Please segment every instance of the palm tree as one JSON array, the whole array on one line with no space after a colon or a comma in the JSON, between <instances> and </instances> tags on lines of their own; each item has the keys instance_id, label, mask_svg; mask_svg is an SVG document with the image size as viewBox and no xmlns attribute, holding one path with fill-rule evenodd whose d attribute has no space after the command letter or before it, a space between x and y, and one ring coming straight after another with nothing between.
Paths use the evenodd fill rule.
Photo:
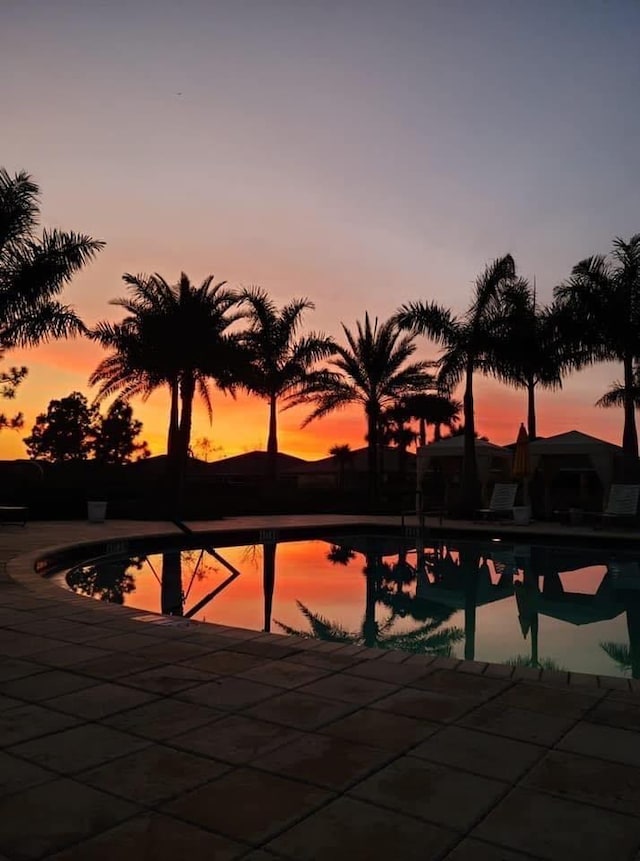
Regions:
<instances>
[{"instance_id":1,"label":"palm tree","mask_svg":"<svg viewBox=\"0 0 640 861\"><path fill-rule=\"evenodd\" d=\"M222 281L213 285L213 276L208 276L199 287L193 285L183 272L178 283L170 286L159 274L148 276L124 274L123 279L132 292L131 298L114 299L111 303L125 309L127 316L118 324L99 323L91 335L112 352L94 371L90 379L91 385L100 384L97 401L117 392L126 399L138 394L145 398L156 388L166 384L172 392L167 452L168 460L175 484L176 501L178 505L189 451L195 392L202 397L211 421L212 415L210 380L223 390L233 392L237 375L242 374L247 351L242 348L239 334L229 333L228 328L243 316L237 309L238 295Z\"/></svg>"},{"instance_id":2,"label":"palm tree","mask_svg":"<svg viewBox=\"0 0 640 861\"><path fill-rule=\"evenodd\" d=\"M28 173L22 171L12 176L3 167L0 171L0 349L21 346L34 346L49 339L68 337L85 332L84 326L72 308L59 302L57 298L75 274L90 262L105 244L85 234L45 229L36 237L40 207L40 189Z\"/></svg>"},{"instance_id":3,"label":"palm tree","mask_svg":"<svg viewBox=\"0 0 640 861\"><path fill-rule=\"evenodd\" d=\"M408 424L410 414L402 402L398 402L382 411L381 416L380 439L384 446L392 442L398 449L398 471L401 482L404 478L406 471L407 451L409 446L415 442L416 434ZM383 472L383 463L380 468ZM385 451L382 446L381 451Z\"/></svg>"},{"instance_id":4,"label":"palm tree","mask_svg":"<svg viewBox=\"0 0 640 861\"><path fill-rule=\"evenodd\" d=\"M439 441L442 436L442 426L454 431L459 423L462 404L458 401L441 394L431 393L425 393L408 397L403 400L404 405L411 417L418 420L419 424L418 438L420 446L425 446L427 442L427 430L430 424L434 426L434 441Z\"/></svg>"},{"instance_id":5,"label":"palm tree","mask_svg":"<svg viewBox=\"0 0 640 861\"><path fill-rule=\"evenodd\" d=\"M354 454L349 444L336 444L329 449L329 454L337 459L338 471L338 488L343 491L344 488L345 472L347 466L352 463Z\"/></svg>"},{"instance_id":6,"label":"palm tree","mask_svg":"<svg viewBox=\"0 0 640 861\"><path fill-rule=\"evenodd\" d=\"M606 408L617 407L624 407L625 399L625 389L624 385L621 381L617 380L612 383L608 391L596 401L595 406ZM640 410L640 364L636 363L633 369L633 383L632 392L635 408Z\"/></svg>"},{"instance_id":7,"label":"palm tree","mask_svg":"<svg viewBox=\"0 0 640 861\"><path fill-rule=\"evenodd\" d=\"M299 332L304 312L315 308L314 304L306 298L296 299L278 309L265 290L257 286L243 291L240 295L240 301L248 308L246 315L249 321L248 331L244 333L244 341L252 356L247 375L241 382L248 391L268 401L269 407L269 427L267 445L267 466L270 477L276 477L278 448L277 427L278 399L295 394L313 372L314 365L334 352L334 342L324 334L312 332L300 337Z\"/></svg>"},{"instance_id":8,"label":"palm tree","mask_svg":"<svg viewBox=\"0 0 640 861\"><path fill-rule=\"evenodd\" d=\"M377 318L372 325L368 312L363 323L357 321L355 333L342 324L347 346L335 345L335 355L326 371L316 373L291 401L291 405L306 403L311 400L315 401L316 407L303 423L303 427L313 421L352 404L360 404L364 409L367 425L368 465L371 500L376 501L378 489L378 455L380 420L382 411L405 395L423 390L433 382L427 370L431 363L425 361L409 362L416 349L414 336L403 336L394 317L378 325Z\"/></svg>"},{"instance_id":9,"label":"palm tree","mask_svg":"<svg viewBox=\"0 0 640 861\"><path fill-rule=\"evenodd\" d=\"M618 237L614 241L610 259L603 255L596 255L585 259L574 266L570 278L555 289L554 296L567 317L580 323L572 329L570 339L577 351L574 364L578 367L601 361L620 361L623 366L623 387L624 425L622 446L628 459L636 466L638 454L638 439L635 418L634 387L634 361L640 357L640 233L626 241Z\"/></svg>"},{"instance_id":10,"label":"palm tree","mask_svg":"<svg viewBox=\"0 0 640 861\"><path fill-rule=\"evenodd\" d=\"M405 304L400 308L396 318L401 328L426 335L442 346L444 351L440 359L439 380L451 391L464 377L465 385L463 401L464 423L463 499L466 511L473 511L477 506L479 492L475 451L475 425L473 387L473 378L475 370L486 371L492 341L501 319L501 301L504 290L515 280L516 270L513 258L509 254L487 265L482 274L477 277L471 304L462 316L456 317L447 309L432 302L416 302Z\"/></svg>"},{"instance_id":11,"label":"palm tree","mask_svg":"<svg viewBox=\"0 0 640 861\"><path fill-rule=\"evenodd\" d=\"M536 292L526 279L518 279L508 286L503 295L503 312L501 324L495 334L494 344L488 370L499 379L517 388L525 389L527 393L527 430L530 440L537 439L535 396L537 387L553 390L561 389L563 373L572 365L574 353L564 331L564 314L557 305L539 306L536 301Z\"/></svg>"}]
</instances>

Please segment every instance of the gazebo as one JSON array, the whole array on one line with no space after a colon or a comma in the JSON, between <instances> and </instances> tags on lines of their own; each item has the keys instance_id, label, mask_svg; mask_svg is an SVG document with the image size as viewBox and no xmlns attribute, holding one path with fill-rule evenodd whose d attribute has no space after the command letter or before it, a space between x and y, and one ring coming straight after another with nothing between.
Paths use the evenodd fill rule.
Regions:
<instances>
[{"instance_id":1,"label":"gazebo","mask_svg":"<svg viewBox=\"0 0 640 861\"><path fill-rule=\"evenodd\" d=\"M464 455L464 439L461 435L446 438L417 449L417 489L429 497L429 478L439 471L443 480L445 499L445 509L450 501L451 491L460 485ZM510 450L484 440L476 439L475 444L478 478L480 482L483 500L488 500L491 487L496 481L510 480L513 454Z\"/></svg>"},{"instance_id":2,"label":"gazebo","mask_svg":"<svg viewBox=\"0 0 640 861\"><path fill-rule=\"evenodd\" d=\"M598 509L602 507L602 497L594 498L594 491L590 489L591 479L596 479L601 486L602 494L605 498L615 474L616 461L622 458L622 448L611 443L575 430L550 437L536 439L530 443L531 468L538 486L542 485L542 505L544 516L550 517L554 508L564 508L573 503L576 507ZM570 479L572 475L577 478L577 487L573 493L573 498L562 499L554 498L554 485L563 479Z\"/></svg>"}]
</instances>

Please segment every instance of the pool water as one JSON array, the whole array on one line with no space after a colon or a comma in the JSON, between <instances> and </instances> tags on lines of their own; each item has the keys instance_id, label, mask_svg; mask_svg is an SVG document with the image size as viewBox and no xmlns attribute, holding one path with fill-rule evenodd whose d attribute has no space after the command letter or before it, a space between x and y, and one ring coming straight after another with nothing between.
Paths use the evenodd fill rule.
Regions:
<instances>
[{"instance_id":1,"label":"pool water","mask_svg":"<svg viewBox=\"0 0 640 861\"><path fill-rule=\"evenodd\" d=\"M67 585L80 594L156 613L161 612L220 624L421 653L610 675L640 678L640 552L616 552L611 548L579 548L485 540L437 539L416 548L415 539L366 535L341 537L336 535L321 539L189 550L171 549L134 556L110 557L72 569L66 576Z\"/></svg>"}]
</instances>

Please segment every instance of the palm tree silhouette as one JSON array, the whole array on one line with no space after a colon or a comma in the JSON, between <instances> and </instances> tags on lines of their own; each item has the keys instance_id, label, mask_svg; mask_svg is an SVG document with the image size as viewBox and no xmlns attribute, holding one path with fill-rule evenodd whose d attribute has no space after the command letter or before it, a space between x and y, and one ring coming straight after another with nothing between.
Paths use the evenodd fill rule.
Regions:
<instances>
[{"instance_id":1,"label":"palm tree silhouette","mask_svg":"<svg viewBox=\"0 0 640 861\"><path fill-rule=\"evenodd\" d=\"M345 471L347 466L353 462L353 452L349 444L336 444L330 448L329 453L332 456L336 458L338 469L338 489L343 491L345 482Z\"/></svg>"},{"instance_id":2,"label":"palm tree silhouette","mask_svg":"<svg viewBox=\"0 0 640 861\"><path fill-rule=\"evenodd\" d=\"M607 392L597 400L595 405L603 408L624 407L626 392L623 382L615 380L611 385ZM635 363L633 369L633 384L631 389L631 393L634 401L635 408L640 410L640 364Z\"/></svg>"},{"instance_id":3,"label":"palm tree silhouette","mask_svg":"<svg viewBox=\"0 0 640 861\"><path fill-rule=\"evenodd\" d=\"M377 319L372 323L367 312L363 323L357 322L355 333L342 324L347 346L335 345L336 356L330 361L328 369L317 374L302 388L291 403L300 404L315 401L316 407L303 423L303 427L313 421L354 403L362 405L367 420L368 469L371 501L376 501L378 492L378 456L380 421L382 410L399 400L405 394L418 392L431 384L432 379L427 370L431 363L425 361L409 362L416 348L413 336L402 336L394 317L378 325Z\"/></svg>"},{"instance_id":4,"label":"palm tree silhouette","mask_svg":"<svg viewBox=\"0 0 640 861\"><path fill-rule=\"evenodd\" d=\"M418 420L419 424L418 438L420 446L425 446L427 442L427 430L429 425L434 425L434 441L440 441L443 426L453 431L459 423L462 404L458 401L441 394L433 393L424 393L403 398L403 404L411 417Z\"/></svg>"},{"instance_id":5,"label":"palm tree silhouette","mask_svg":"<svg viewBox=\"0 0 640 861\"><path fill-rule=\"evenodd\" d=\"M61 338L84 333L85 327L72 308L58 301L58 296L76 273L89 263L105 244L85 234L44 229L40 237L36 236L40 206L40 188L24 170L11 176L3 167L0 171L0 344L2 348L20 346L33 346L53 338Z\"/></svg>"},{"instance_id":6,"label":"palm tree silhouette","mask_svg":"<svg viewBox=\"0 0 640 861\"><path fill-rule=\"evenodd\" d=\"M573 351L565 336L563 322L563 315L557 305L539 306L536 301L536 293L527 280L521 278L508 285L503 294L503 313L502 320L493 340L493 348L488 367L489 372L508 384L527 391L527 431L531 441L537 438L535 396L537 387L553 390L561 389L563 375L570 367L573 360Z\"/></svg>"},{"instance_id":7,"label":"palm tree silhouette","mask_svg":"<svg viewBox=\"0 0 640 861\"><path fill-rule=\"evenodd\" d=\"M269 405L269 427L267 445L268 458L267 463L268 472L271 477L276 477L278 448L277 425L278 400L295 395L313 372L314 365L334 352L334 342L322 333L313 332L300 336L299 331L305 311L314 309L314 304L306 298L294 299L279 310L263 288L254 287L243 291L240 295L240 300L247 309L245 313L249 321L248 331L244 333L244 341L252 357L242 383L248 391L268 401Z\"/></svg>"},{"instance_id":8,"label":"palm tree silhouette","mask_svg":"<svg viewBox=\"0 0 640 861\"><path fill-rule=\"evenodd\" d=\"M197 390L204 402L211 420L212 414L210 379L222 390L233 392L237 377L242 371L247 355L241 344L239 333L229 333L229 327L242 316L237 307L238 293L225 287L225 281L213 284L213 276L209 276L196 288L183 272L177 285L170 285L158 273L150 276L124 274L123 279L132 292L131 297L112 300L112 304L122 307L128 314L120 323L101 322L94 329L92 336L111 352L95 369L90 379L91 385L100 384L97 401L117 392L127 399L137 394L145 398L157 387L167 385L171 393L171 401L167 451L175 506L179 508L190 443L194 398Z\"/></svg>"},{"instance_id":9,"label":"palm tree silhouette","mask_svg":"<svg viewBox=\"0 0 640 861\"><path fill-rule=\"evenodd\" d=\"M623 366L623 387L624 425L622 446L627 457L635 464L638 456L638 440L635 417L635 396L634 360L640 355L640 233L626 241L619 237L614 240L610 259L603 255L596 255L585 259L574 266L570 278L555 289L554 295L569 320L580 321L571 331L565 331L565 336L570 338L577 351L575 361L578 367L601 361L620 361Z\"/></svg>"},{"instance_id":10,"label":"palm tree silhouette","mask_svg":"<svg viewBox=\"0 0 640 861\"><path fill-rule=\"evenodd\" d=\"M464 421L463 506L468 513L477 508L479 491L475 450L475 427L473 377L476 370L485 371L492 341L501 319L501 300L504 289L516 279L515 262L510 254L492 261L476 280L472 301L467 311L460 317L453 316L450 310L432 302L416 302L405 304L399 309L396 318L401 328L428 336L443 347L444 352L440 359L439 380L450 390L465 377L465 387L463 401Z\"/></svg>"}]
</instances>

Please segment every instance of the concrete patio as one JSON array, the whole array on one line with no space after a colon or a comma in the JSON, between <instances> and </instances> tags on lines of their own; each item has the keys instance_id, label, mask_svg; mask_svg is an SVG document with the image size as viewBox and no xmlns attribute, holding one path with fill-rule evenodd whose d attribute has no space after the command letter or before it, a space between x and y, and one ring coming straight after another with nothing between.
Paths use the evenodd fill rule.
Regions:
<instances>
[{"instance_id":1,"label":"concrete patio","mask_svg":"<svg viewBox=\"0 0 640 861\"><path fill-rule=\"evenodd\" d=\"M151 614L80 598L35 575L32 565L48 546L179 530L161 523L107 522L103 524L44 522L0 529L0 860L53 858L57 861L172 860L321 861L444 859L448 861L515 861L519 859L640 859L640 685L628 680L464 662L296 639L198 623L171 622ZM244 518L191 526L198 530L336 523L336 518Z\"/></svg>"}]
</instances>

